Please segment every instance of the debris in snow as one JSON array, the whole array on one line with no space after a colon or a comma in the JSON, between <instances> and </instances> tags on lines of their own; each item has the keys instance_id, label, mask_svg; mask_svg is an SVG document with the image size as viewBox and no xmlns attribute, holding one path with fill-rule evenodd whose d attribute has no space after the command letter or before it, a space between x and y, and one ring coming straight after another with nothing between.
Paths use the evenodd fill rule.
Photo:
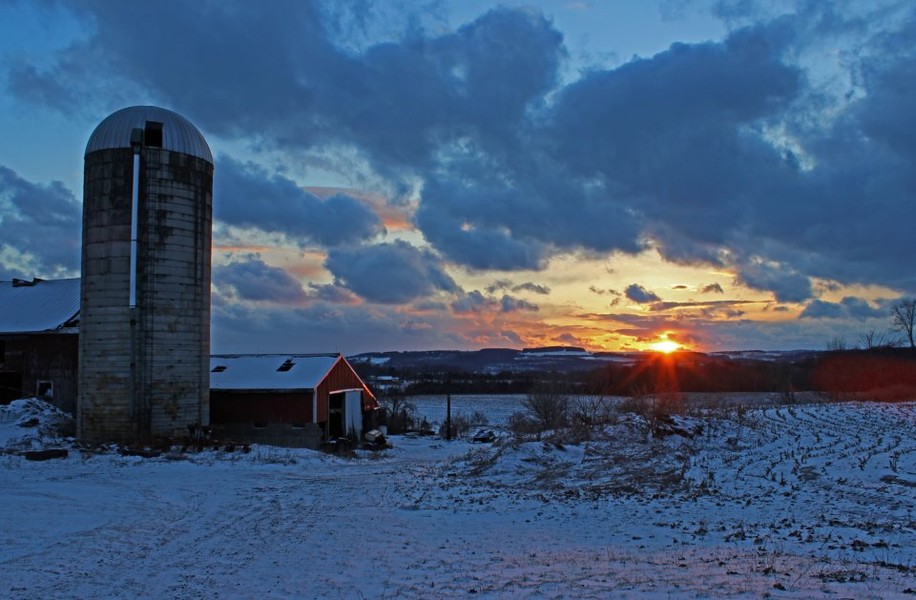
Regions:
<instances>
[{"instance_id":1,"label":"debris in snow","mask_svg":"<svg viewBox=\"0 0 916 600\"><path fill-rule=\"evenodd\" d=\"M368 450L382 450L390 447L384 434L379 430L373 429L365 434L362 448Z\"/></svg>"},{"instance_id":2,"label":"debris in snow","mask_svg":"<svg viewBox=\"0 0 916 600\"><path fill-rule=\"evenodd\" d=\"M0 406L0 451L13 452L40 450L66 445L73 441L71 436L74 431L74 422L71 416L45 401L35 398L14 400L8 405Z\"/></svg>"},{"instance_id":3,"label":"debris in snow","mask_svg":"<svg viewBox=\"0 0 916 600\"><path fill-rule=\"evenodd\" d=\"M702 434L702 425L697 423L691 425L685 422L687 420L670 415L660 415L655 421L652 428L654 436L660 438L672 435L677 435L688 439L692 439L697 436Z\"/></svg>"},{"instance_id":4,"label":"debris in snow","mask_svg":"<svg viewBox=\"0 0 916 600\"><path fill-rule=\"evenodd\" d=\"M305 450L254 446L248 454L213 448L178 461L122 455L116 449L23 467L22 457L0 456L0 524L5 551L0 587L11 600L41 597L110 597L113 593L151 597L301 597L304 569L311 569L310 597L485 597L600 598L623 595L639 597L911 597L916 573L916 495L916 402L892 405L852 403L768 405L745 409L732 404L677 416L678 427L703 426L700 435L654 437L645 416L627 413L584 436L567 430L520 438L501 431L492 445L472 445L469 438L450 443L420 435L394 437L391 451L342 457ZM35 430L14 425L25 413L0 419L0 436ZM328 547L365 549L360 553L328 552Z\"/></svg>"},{"instance_id":5,"label":"debris in snow","mask_svg":"<svg viewBox=\"0 0 916 600\"><path fill-rule=\"evenodd\" d=\"M21 454L26 460L33 461L44 461L59 458L66 458L69 453L67 449L61 448L51 448L53 449L25 451L21 452Z\"/></svg>"},{"instance_id":6,"label":"debris in snow","mask_svg":"<svg viewBox=\"0 0 916 600\"><path fill-rule=\"evenodd\" d=\"M473 436L472 441L476 443L492 443L495 439L495 433L491 430L481 429Z\"/></svg>"}]
</instances>

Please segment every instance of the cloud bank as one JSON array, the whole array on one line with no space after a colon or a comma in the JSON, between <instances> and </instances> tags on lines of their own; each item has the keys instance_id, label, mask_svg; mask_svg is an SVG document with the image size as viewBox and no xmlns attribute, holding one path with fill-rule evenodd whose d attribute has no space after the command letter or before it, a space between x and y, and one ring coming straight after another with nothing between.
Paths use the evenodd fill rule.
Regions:
<instances>
[{"instance_id":1,"label":"cloud bank","mask_svg":"<svg viewBox=\"0 0 916 600\"><path fill-rule=\"evenodd\" d=\"M916 294L916 273L911 266L916 144L916 6L899 2L827 4L799 2L777 15L767 3L719 2L714 8L731 28L723 40L683 44L612 67L595 65L573 74L567 41L548 16L534 9L497 8L450 28L436 10L414 3L371 24L359 18L365 3L282 2L268 11L243 3L117 3L83 0L43 3L49 15L64 10L85 25L85 34L43 62L20 56L3 64L8 90L21 101L99 118L138 98L176 108L216 139L270 152L340 161L387 191L392 204L415 198L414 224L426 244L384 239L385 227L369 205L345 194L319 200L281 171L219 154L216 217L221 224L279 235L301 248L321 248L334 286L300 291L253 258L226 265L219 277L241 297L256 298L259 276L275 274L288 299L302 294L388 305L408 304L446 293L439 301L461 313L486 305L501 312L533 311L537 306L510 296L493 297L497 289L547 295L550 289L532 283L465 293L446 270L455 267L471 273L544 270L557 256L635 254L652 247L671 263L708 266L733 272L737 285L771 294L778 303L806 303L805 318L837 312L856 319L865 308L816 300L818 281L885 286L903 294ZM20 262L60 273L74 267L72 244L49 251L23 232L30 227L51 238L78 222L77 204L63 188L26 183L9 169L1 171L2 243L23 253ZM656 294L635 284L624 292L636 304L661 301ZM54 217L36 216L27 198L42 199ZM723 293L714 283L700 292Z\"/></svg>"}]
</instances>

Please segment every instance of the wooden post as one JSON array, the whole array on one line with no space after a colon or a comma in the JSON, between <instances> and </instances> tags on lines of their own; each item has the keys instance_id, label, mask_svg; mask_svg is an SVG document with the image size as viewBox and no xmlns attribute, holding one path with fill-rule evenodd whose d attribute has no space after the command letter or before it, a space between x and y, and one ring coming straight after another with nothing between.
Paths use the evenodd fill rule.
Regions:
<instances>
[{"instance_id":1,"label":"wooden post","mask_svg":"<svg viewBox=\"0 0 916 600\"><path fill-rule=\"evenodd\" d=\"M450 372L446 376L447 413L446 420L446 439L450 441L452 439L451 424L451 405L450 382Z\"/></svg>"}]
</instances>

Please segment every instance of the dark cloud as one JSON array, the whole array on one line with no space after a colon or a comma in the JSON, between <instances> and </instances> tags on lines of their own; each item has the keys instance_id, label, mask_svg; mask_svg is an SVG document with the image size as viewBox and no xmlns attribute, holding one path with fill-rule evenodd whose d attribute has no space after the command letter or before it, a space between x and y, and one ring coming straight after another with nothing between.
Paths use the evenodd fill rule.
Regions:
<instances>
[{"instance_id":1,"label":"dark cloud","mask_svg":"<svg viewBox=\"0 0 916 600\"><path fill-rule=\"evenodd\" d=\"M821 319L828 318L840 318L844 316L843 307L839 304L815 299L810 302L800 314L799 318Z\"/></svg>"},{"instance_id":2,"label":"dark cloud","mask_svg":"<svg viewBox=\"0 0 916 600\"><path fill-rule=\"evenodd\" d=\"M309 283L308 285L311 295L317 300L334 304L343 304L352 305L359 304L359 299L350 291L340 286L332 284L319 284Z\"/></svg>"},{"instance_id":3,"label":"dark cloud","mask_svg":"<svg viewBox=\"0 0 916 600\"><path fill-rule=\"evenodd\" d=\"M214 286L220 291L242 301L254 301L284 304L301 302L308 298L300 282L282 269L266 265L259 255L251 254L225 265L214 266L212 275Z\"/></svg>"},{"instance_id":4,"label":"dark cloud","mask_svg":"<svg viewBox=\"0 0 916 600\"><path fill-rule=\"evenodd\" d=\"M538 306L522 299L515 298L504 294L500 300L500 308L501 312L511 312L524 311L535 312L539 310Z\"/></svg>"},{"instance_id":5,"label":"dark cloud","mask_svg":"<svg viewBox=\"0 0 916 600\"><path fill-rule=\"evenodd\" d=\"M628 286L625 290L625 296L632 301L641 304L654 303L662 300L659 296L640 285L635 283Z\"/></svg>"},{"instance_id":6,"label":"dark cloud","mask_svg":"<svg viewBox=\"0 0 916 600\"><path fill-rule=\"evenodd\" d=\"M486 296L476 289L461 296L451 303L452 310L457 313L472 313L490 311L494 309L500 305L494 298Z\"/></svg>"},{"instance_id":7,"label":"dark cloud","mask_svg":"<svg viewBox=\"0 0 916 600\"><path fill-rule=\"evenodd\" d=\"M520 346L524 344L524 341L521 336L517 333L513 331L509 330L502 330L500 333L501 337L510 343L516 346Z\"/></svg>"},{"instance_id":8,"label":"dark cloud","mask_svg":"<svg viewBox=\"0 0 916 600\"><path fill-rule=\"evenodd\" d=\"M517 292L522 291L526 291L537 294L546 295L550 295L550 290L549 286L528 282L526 282L512 287L512 291Z\"/></svg>"},{"instance_id":9,"label":"dark cloud","mask_svg":"<svg viewBox=\"0 0 916 600\"><path fill-rule=\"evenodd\" d=\"M452 310L457 313L466 313L497 312L508 313L523 311L534 312L539 310L538 306L522 299L516 298L509 295L504 295L500 298L485 295L476 289L460 296L451 303Z\"/></svg>"},{"instance_id":10,"label":"dark cloud","mask_svg":"<svg viewBox=\"0 0 916 600\"><path fill-rule=\"evenodd\" d=\"M714 308L731 307L752 304L762 304L765 302L748 300L722 300L720 301L688 301L684 302L662 301L654 302L650 307L652 311L661 311L684 308Z\"/></svg>"},{"instance_id":11,"label":"dark cloud","mask_svg":"<svg viewBox=\"0 0 916 600\"><path fill-rule=\"evenodd\" d=\"M458 292L460 288L441 267L439 259L431 251L418 249L406 242L398 240L394 242L361 247L331 248L324 266L333 274L336 284L352 291L368 301L389 304L405 303L439 291Z\"/></svg>"},{"instance_id":12,"label":"dark cloud","mask_svg":"<svg viewBox=\"0 0 916 600\"><path fill-rule=\"evenodd\" d=\"M834 325L840 321L804 319L779 322L762 322L741 318L727 320L698 318L680 319L658 313L633 315L625 314L594 314L581 316L621 335L630 336L641 342L656 341L660 332L674 332L669 336L692 347L710 347L726 350L774 350L823 348L824 343L838 335Z\"/></svg>"},{"instance_id":13,"label":"dark cloud","mask_svg":"<svg viewBox=\"0 0 916 600\"><path fill-rule=\"evenodd\" d=\"M415 310L420 311L446 311L448 307L444 302L434 301L428 300L416 301L412 306Z\"/></svg>"},{"instance_id":14,"label":"dark cloud","mask_svg":"<svg viewBox=\"0 0 916 600\"><path fill-rule=\"evenodd\" d=\"M765 291L772 291L777 301L782 302L802 302L812 297L813 292L810 278L790 268L780 265L770 264L758 261L752 261L744 264L736 280L737 282L750 288Z\"/></svg>"},{"instance_id":15,"label":"dark cloud","mask_svg":"<svg viewBox=\"0 0 916 600\"><path fill-rule=\"evenodd\" d=\"M500 279L485 287L485 291L490 294L494 293L501 290L511 289L513 285L512 281L507 279Z\"/></svg>"},{"instance_id":16,"label":"dark cloud","mask_svg":"<svg viewBox=\"0 0 916 600\"><path fill-rule=\"evenodd\" d=\"M916 275L910 265L916 174L911 167L916 156L916 7L904 4L798 2L793 13L776 15L763 3L730 0L717 5L733 28L724 41L674 45L652 57L636 58L613 69L591 68L569 83L559 79L567 54L562 35L546 17L531 9L496 9L450 31L433 12L409 5L381 38L375 18L358 19L362 6L289 1L266 11L244 3L119 3L85 0L61 5L83 19L91 32L45 64L20 60L7 66L7 84L23 100L63 108L86 107L100 118L128 97L147 98L179 110L209 133L228 138L253 139L264 148L346 156L366 167L396 195L421 190L414 222L441 257L472 269L542 269L555 254L576 251L636 253L652 245L670 262L728 267L744 286L773 293L779 301L802 302L812 298L811 279L886 285L907 293L916 292ZM381 226L349 199L332 203L336 211L295 194L277 205L248 205L227 186L219 189L230 197L224 209L215 204L220 219L283 233L304 244L365 243ZM218 172L256 196L265 188L281 195L292 184L231 161Z\"/></svg>"},{"instance_id":17,"label":"dark cloud","mask_svg":"<svg viewBox=\"0 0 916 600\"><path fill-rule=\"evenodd\" d=\"M722 287L719 283L714 283L703 286L699 291L704 294L711 293L724 294L724 291Z\"/></svg>"},{"instance_id":18,"label":"dark cloud","mask_svg":"<svg viewBox=\"0 0 916 600\"><path fill-rule=\"evenodd\" d=\"M589 285L589 291L598 295L610 294L614 296L621 296L621 293L613 289L601 289L594 285Z\"/></svg>"},{"instance_id":19,"label":"dark cloud","mask_svg":"<svg viewBox=\"0 0 916 600\"><path fill-rule=\"evenodd\" d=\"M511 280L505 279L500 279L485 288L486 293L492 294L501 290L510 290L514 292L526 291L537 294L546 295L550 294L550 288L544 285L536 284L532 282L526 282L519 284L514 284Z\"/></svg>"},{"instance_id":20,"label":"dark cloud","mask_svg":"<svg viewBox=\"0 0 916 600\"><path fill-rule=\"evenodd\" d=\"M844 319L863 320L871 318L889 318L889 310L885 307L873 307L864 299L852 297L844 297L839 303L835 303L816 299L810 302L798 317L804 319Z\"/></svg>"},{"instance_id":21,"label":"dark cloud","mask_svg":"<svg viewBox=\"0 0 916 600\"><path fill-rule=\"evenodd\" d=\"M29 182L7 167L0 166L0 278L64 277L73 275L79 270L80 256L81 206L70 191L57 181L45 185Z\"/></svg>"},{"instance_id":22,"label":"dark cloud","mask_svg":"<svg viewBox=\"0 0 916 600\"><path fill-rule=\"evenodd\" d=\"M278 174L267 172L263 167L250 163L241 163L223 155L217 162L217 176L214 183L214 218L226 224L282 234L300 246L315 245L329 247L365 241L383 232L384 228L378 215L365 203L346 195L338 194L323 200L297 186L295 182Z\"/></svg>"},{"instance_id":23,"label":"dark cloud","mask_svg":"<svg viewBox=\"0 0 916 600\"><path fill-rule=\"evenodd\" d=\"M567 332L555 337L553 341L566 345L577 346L581 346L585 345L582 340Z\"/></svg>"},{"instance_id":24,"label":"dark cloud","mask_svg":"<svg viewBox=\"0 0 916 600\"><path fill-rule=\"evenodd\" d=\"M338 351L348 354L396 349L405 350L429 350L443 348L468 349L475 347L473 341L468 339L449 321L436 318L428 318L415 314L403 315L394 307L380 306L371 311L362 306L331 304L319 301L295 308L275 305L219 304L214 303L212 331L214 352L331 352ZM278 332L294 332L296 335L278 335Z\"/></svg>"}]
</instances>

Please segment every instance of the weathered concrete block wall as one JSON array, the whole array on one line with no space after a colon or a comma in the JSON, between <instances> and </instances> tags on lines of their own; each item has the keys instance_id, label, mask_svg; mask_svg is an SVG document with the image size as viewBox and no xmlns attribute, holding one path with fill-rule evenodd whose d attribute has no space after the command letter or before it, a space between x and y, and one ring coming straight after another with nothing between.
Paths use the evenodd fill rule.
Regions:
<instances>
[{"instance_id":1,"label":"weathered concrete block wall","mask_svg":"<svg viewBox=\"0 0 916 600\"><path fill-rule=\"evenodd\" d=\"M209 421L209 360L212 198L213 166L201 159L189 155L146 147L144 151L140 194L145 203L140 220L139 251L139 284L138 309L142 319L140 327L142 381L148 407L152 435L185 435L189 424L207 425Z\"/></svg>"},{"instance_id":2,"label":"weathered concrete block wall","mask_svg":"<svg viewBox=\"0 0 916 600\"><path fill-rule=\"evenodd\" d=\"M80 355L78 413L78 437L97 441L129 440L137 434L135 420L137 409L133 396L132 365L132 330L129 300L131 213L133 153L130 149L111 149L86 156L84 176L83 236L81 272Z\"/></svg>"},{"instance_id":3,"label":"weathered concrete block wall","mask_svg":"<svg viewBox=\"0 0 916 600\"><path fill-rule=\"evenodd\" d=\"M141 150L137 286L137 308L130 309L130 235L133 176L133 150L121 148L96 151L85 156L78 435L87 440L134 442L150 437L187 435L187 425L208 425L209 407L210 268L213 166L208 162L193 156L145 146Z\"/></svg>"},{"instance_id":4,"label":"weathered concrete block wall","mask_svg":"<svg viewBox=\"0 0 916 600\"><path fill-rule=\"evenodd\" d=\"M306 448L316 450L321 447L321 430L317 424L309 423L297 426L283 423L270 423L257 426L251 423L227 423L213 426L213 439L253 444L254 443L293 448Z\"/></svg>"}]
</instances>

